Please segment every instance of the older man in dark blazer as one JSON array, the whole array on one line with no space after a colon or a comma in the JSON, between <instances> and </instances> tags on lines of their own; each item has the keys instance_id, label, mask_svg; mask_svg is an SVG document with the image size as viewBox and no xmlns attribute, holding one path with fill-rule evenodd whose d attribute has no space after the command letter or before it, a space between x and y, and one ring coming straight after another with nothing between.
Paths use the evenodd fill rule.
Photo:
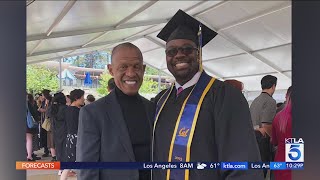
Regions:
<instances>
[{"instance_id":1,"label":"older man in dark blazer","mask_svg":"<svg viewBox=\"0 0 320 180\"><path fill-rule=\"evenodd\" d=\"M77 151L76 158L77 162L146 162L150 161L150 152L152 121L154 114L153 104L138 94L138 91L142 83L145 66L143 62L142 54L138 47L130 43L124 43L115 47L112 52L112 63L108 67L110 73L114 78L116 86L114 90L108 95L98 100L93 103L82 108L80 112L78 134ZM80 170L78 176L78 180L114 180L118 179L125 180L150 180L150 171L144 170Z\"/></svg>"}]
</instances>

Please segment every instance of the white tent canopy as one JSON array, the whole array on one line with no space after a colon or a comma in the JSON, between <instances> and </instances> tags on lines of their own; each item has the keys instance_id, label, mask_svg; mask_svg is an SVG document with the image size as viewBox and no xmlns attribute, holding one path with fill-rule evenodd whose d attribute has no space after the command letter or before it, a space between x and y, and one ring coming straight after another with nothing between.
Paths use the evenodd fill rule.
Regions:
<instances>
[{"instance_id":1,"label":"white tent canopy","mask_svg":"<svg viewBox=\"0 0 320 180\"><path fill-rule=\"evenodd\" d=\"M142 50L145 64L170 74L166 67L164 48L166 43L156 37L159 32L179 8L183 10L219 33L217 36L203 48L203 54L204 68L209 74L221 79L237 79L244 83L246 91L251 92L260 91L260 79L267 74L275 75L278 79L277 89L282 90L287 89L291 84L291 1L30 1L27 10L27 64L53 60L58 60L62 58L86 53L96 50L108 50L123 42L131 42L136 45Z\"/></svg>"}]
</instances>

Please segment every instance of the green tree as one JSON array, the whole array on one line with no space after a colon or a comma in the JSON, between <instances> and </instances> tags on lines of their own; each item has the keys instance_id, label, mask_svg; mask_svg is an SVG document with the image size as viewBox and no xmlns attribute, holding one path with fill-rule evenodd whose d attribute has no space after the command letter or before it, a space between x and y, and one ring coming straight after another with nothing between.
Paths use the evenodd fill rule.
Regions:
<instances>
[{"instance_id":1,"label":"green tree","mask_svg":"<svg viewBox=\"0 0 320 180\"><path fill-rule=\"evenodd\" d=\"M113 77L106 71L100 75L100 79L101 78L99 82L101 83L99 83L100 85L98 89L97 87L97 91L100 95L104 96L108 94L108 92L107 88L109 79L110 79Z\"/></svg>"},{"instance_id":2,"label":"green tree","mask_svg":"<svg viewBox=\"0 0 320 180\"><path fill-rule=\"evenodd\" d=\"M32 94L41 92L44 89L48 89L54 92L55 91L57 91L59 86L59 82L57 76L58 73L54 71L52 71L42 66L31 65L27 65L27 91Z\"/></svg>"},{"instance_id":3,"label":"green tree","mask_svg":"<svg viewBox=\"0 0 320 180\"><path fill-rule=\"evenodd\" d=\"M95 51L91 53L78 56L76 56L64 58L64 62L66 62L70 63L75 66L82 67L90 68L103 69L108 62L108 53L104 52Z\"/></svg>"},{"instance_id":4,"label":"green tree","mask_svg":"<svg viewBox=\"0 0 320 180\"><path fill-rule=\"evenodd\" d=\"M157 94L158 92L158 82L157 82L153 80L149 77L144 76L144 79L141 87L140 88L139 93L146 94ZM112 77L108 72L104 72L104 73L100 75L101 79L100 82L100 86L97 90L97 91L100 95L104 96L108 94L107 87L108 82L111 77L112 79ZM165 87L166 86L161 86L161 89L164 89Z\"/></svg>"},{"instance_id":5,"label":"green tree","mask_svg":"<svg viewBox=\"0 0 320 180\"><path fill-rule=\"evenodd\" d=\"M157 82L153 80L149 77L144 76L143 82L140 88L139 92L145 94L154 94L158 93L158 82Z\"/></svg>"}]
</instances>

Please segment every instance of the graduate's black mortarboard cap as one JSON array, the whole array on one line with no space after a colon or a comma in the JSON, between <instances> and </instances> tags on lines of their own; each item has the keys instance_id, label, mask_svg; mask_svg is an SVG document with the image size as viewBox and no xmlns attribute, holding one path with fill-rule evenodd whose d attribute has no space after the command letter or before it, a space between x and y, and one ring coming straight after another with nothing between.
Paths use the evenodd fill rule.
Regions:
<instances>
[{"instance_id":1,"label":"graduate's black mortarboard cap","mask_svg":"<svg viewBox=\"0 0 320 180\"><path fill-rule=\"evenodd\" d=\"M168 42L175 39L187 39L192 41L199 45L199 37L198 35L200 22L184 12L185 11L179 10L178 11L160 32L157 36L159 38L167 42ZM217 33L206 26L202 24L201 23L202 35L202 47L204 46L210 41L217 35Z\"/></svg>"}]
</instances>

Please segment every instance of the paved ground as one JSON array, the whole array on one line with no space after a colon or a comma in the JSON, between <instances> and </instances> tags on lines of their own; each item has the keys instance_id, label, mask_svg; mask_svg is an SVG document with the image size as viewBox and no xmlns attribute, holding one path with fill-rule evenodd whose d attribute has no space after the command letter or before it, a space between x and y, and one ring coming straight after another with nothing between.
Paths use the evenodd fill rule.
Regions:
<instances>
[{"instance_id":1,"label":"paved ground","mask_svg":"<svg viewBox=\"0 0 320 180\"><path fill-rule=\"evenodd\" d=\"M60 177L57 170L27 170L26 175L27 173L27 180L59 180L60 178ZM38 150L40 151L36 151L35 154L40 157L44 154L43 150ZM51 161L51 156L49 157L43 158L40 160L37 161ZM78 178L74 177L69 177L68 180L75 180Z\"/></svg>"}]
</instances>

